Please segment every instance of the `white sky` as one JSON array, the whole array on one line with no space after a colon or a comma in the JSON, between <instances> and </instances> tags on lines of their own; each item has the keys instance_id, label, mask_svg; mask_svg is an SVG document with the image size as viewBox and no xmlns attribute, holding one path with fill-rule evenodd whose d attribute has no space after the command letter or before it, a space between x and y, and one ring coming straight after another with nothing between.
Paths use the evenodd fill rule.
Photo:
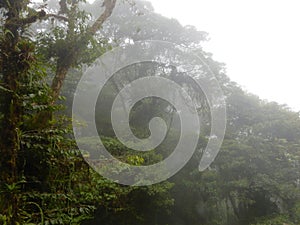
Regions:
<instances>
[{"instance_id":1,"label":"white sky","mask_svg":"<svg viewBox=\"0 0 300 225\"><path fill-rule=\"evenodd\" d=\"M300 0L150 0L153 4L155 11L165 16L178 19L184 25L190 24L195 26L199 29L209 33L211 40L205 45L205 49L213 54L215 60L226 63L228 76L250 92L270 101L276 101L282 104L286 103L295 110L300 111L300 73Z\"/></svg>"}]
</instances>

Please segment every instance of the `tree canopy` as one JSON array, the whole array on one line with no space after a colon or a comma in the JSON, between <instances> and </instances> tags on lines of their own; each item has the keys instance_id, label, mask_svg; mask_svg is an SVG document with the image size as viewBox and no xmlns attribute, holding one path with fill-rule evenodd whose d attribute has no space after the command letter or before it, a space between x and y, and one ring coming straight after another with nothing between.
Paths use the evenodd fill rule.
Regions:
<instances>
[{"instance_id":1,"label":"tree canopy","mask_svg":"<svg viewBox=\"0 0 300 225\"><path fill-rule=\"evenodd\" d=\"M261 100L258 96L246 92L226 75L226 65L214 60L212 54L203 50L201 43L208 40L208 34L191 26L183 26L177 21L155 13L151 3L144 1L120 1L112 0L96 1L92 4L82 0L46 0L42 2L21 0L0 0L0 203L0 224L7 225L28 224L85 224L130 225L134 224L153 225L279 225L300 223L300 113L290 110L287 106ZM203 82L210 82L206 74L213 72L225 95L227 112L227 127L220 153L207 170L199 173L198 166L207 143L211 125L210 111L203 91L197 89L187 74L170 65L155 63L139 63L120 70L108 81L94 109L98 112L95 119L99 135L81 139L82 146L97 145L96 139L100 138L110 153L121 161L136 166L151 165L167 157L177 143L180 132L180 119L174 107L167 102L157 98L145 98L133 107L129 117L132 133L141 138L149 136L148 122L154 117L162 117L168 126L167 136L160 146L146 153L137 152L123 145L117 138L111 123L111 105L122 88L140 76L160 76L170 79L187 90L200 105L198 110L203 119L196 152L186 166L169 180L150 186L139 187L120 185L101 176L86 163L86 158L94 158L97 164L97 152L81 153L86 149L78 149L73 136L71 112L75 89L86 68L94 63L97 58L116 47L145 40L168 41L188 48L203 61ZM109 163L100 166L110 167ZM86 110L83 104L82 111Z\"/></svg>"}]
</instances>

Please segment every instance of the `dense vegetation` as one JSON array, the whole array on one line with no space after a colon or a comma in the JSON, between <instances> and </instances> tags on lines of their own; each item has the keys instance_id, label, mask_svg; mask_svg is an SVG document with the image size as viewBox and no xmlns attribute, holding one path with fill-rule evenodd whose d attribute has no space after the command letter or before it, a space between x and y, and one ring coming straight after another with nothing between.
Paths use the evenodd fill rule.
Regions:
<instances>
[{"instance_id":1,"label":"dense vegetation","mask_svg":"<svg viewBox=\"0 0 300 225\"><path fill-rule=\"evenodd\" d=\"M155 14L150 3L142 1L138 2L107 0L89 4L82 0L45 1L41 4L24 0L0 0L0 153L0 224L6 225L27 224L81 224L130 225L267 225L300 224L300 116L286 106L264 101L244 91L226 76L226 68L224 64L214 61L211 54L202 50L201 43L207 39L207 34L190 26L183 27L177 21ZM198 167L202 151L206 146L209 129L209 113L202 91L194 96L204 107L199 110L205 121L196 152L184 169L167 181L147 187L132 187L116 184L102 177L91 169L84 160L74 141L71 126L71 111L74 92L85 67L92 64L100 56L114 47L141 40L164 40L191 48L210 68L216 76L226 97L227 107L227 129L221 151L212 165L205 172L199 172ZM119 72L108 84L99 99L96 109L99 113L96 117L98 131L104 144L114 156L125 162L135 165L147 165L159 161L168 155L178 136L177 114L167 102L152 98L144 100L134 108L130 116L133 132L139 137L148 136L147 122L154 116L160 116L169 122L169 130L166 140L157 149L146 154L138 154L125 147L116 139L109 117L109 110L115 96L124 85L135 79L134 74L149 74L166 69L164 74L179 84L193 89L193 85L187 77L172 67L165 65L141 63ZM96 137L80 140L88 145L93 145Z\"/></svg>"}]
</instances>

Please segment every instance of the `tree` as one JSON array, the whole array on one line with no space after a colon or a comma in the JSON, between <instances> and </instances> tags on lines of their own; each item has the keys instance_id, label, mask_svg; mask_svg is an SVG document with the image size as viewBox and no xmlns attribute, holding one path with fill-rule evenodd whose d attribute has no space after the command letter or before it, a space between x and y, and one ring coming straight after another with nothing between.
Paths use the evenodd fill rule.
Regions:
<instances>
[{"instance_id":1,"label":"tree","mask_svg":"<svg viewBox=\"0 0 300 225\"><path fill-rule=\"evenodd\" d=\"M1 103L3 117L1 121L0 142L1 156L1 189L9 191L1 204L1 208L5 214L10 215L7 219L7 224L17 224L18 220L18 213L19 199L16 194L17 190L16 184L21 181L18 172L18 155L20 151L20 129L23 122L24 109L23 107L22 96L24 89L25 82L28 81L28 77L35 62L34 51L34 46L32 42L23 38L20 32L39 19L43 19L47 14L42 10L33 15L24 18L23 15L27 8L27 2L21 1L1 1L1 14L5 17L4 24L2 24L0 44L1 51L0 56L0 72L2 76L1 92L2 105Z\"/></svg>"},{"instance_id":2,"label":"tree","mask_svg":"<svg viewBox=\"0 0 300 225\"><path fill-rule=\"evenodd\" d=\"M4 19L1 25L0 53L1 93L1 113L2 113L0 137L1 161L1 188L2 192L1 199L1 210L6 217L6 224L18 224L20 220L19 210L20 206L20 196L17 194L21 177L18 170L20 161L21 163L25 160L20 158L21 140L21 135L24 130L25 118L28 114L24 106L25 102L25 94L30 88L29 78L32 76L39 76L37 67L39 60L34 55L36 52L34 41L26 36L26 32L29 26L40 20L45 20L51 17L63 21L67 23L67 30L63 50L69 54L57 55L56 72L52 84L52 98L47 99L49 105L52 101L52 105L57 99L64 80L67 73L70 68L75 65L83 50L105 21L111 14L116 4L116 0L105 0L103 6L105 9L102 15L96 20L94 24L86 28L85 32L79 36L75 29L81 24L76 24L77 17L79 13L78 8L79 1L68 1L64 0L60 1L60 11L58 14L46 13L45 9L34 10L30 6L28 1L16 0L0 1L1 13ZM47 113L51 112L50 106L45 110L39 112Z\"/></svg>"},{"instance_id":3,"label":"tree","mask_svg":"<svg viewBox=\"0 0 300 225\"><path fill-rule=\"evenodd\" d=\"M116 4L116 0L105 0L103 3L104 11L96 20L91 26L87 26L81 23L85 22L85 16L79 9L78 5L80 1L72 1L69 7L66 0L61 0L59 4L60 4L60 9L59 13L66 15L67 23L64 36L58 39L54 39L52 44L58 48L54 50L53 55L49 55L50 58L55 57L56 62L55 75L51 85L53 92L53 99L57 100L67 74L70 68L74 67L78 67L81 60L83 60L82 57L83 52L88 48L97 32L99 31L103 24L112 13L114 8ZM77 20L81 17L82 21Z\"/></svg>"}]
</instances>

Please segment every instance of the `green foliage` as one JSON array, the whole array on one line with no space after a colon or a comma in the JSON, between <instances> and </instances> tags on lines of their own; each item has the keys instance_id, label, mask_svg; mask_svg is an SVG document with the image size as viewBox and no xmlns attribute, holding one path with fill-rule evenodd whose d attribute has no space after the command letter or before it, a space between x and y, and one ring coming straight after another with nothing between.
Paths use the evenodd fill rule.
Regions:
<instances>
[{"instance_id":1,"label":"green foliage","mask_svg":"<svg viewBox=\"0 0 300 225\"><path fill-rule=\"evenodd\" d=\"M264 218L258 219L259 220L255 223L251 224L252 225L294 225L294 223L289 220L288 217L289 216L283 215L276 215L276 216Z\"/></svg>"},{"instance_id":2,"label":"green foliage","mask_svg":"<svg viewBox=\"0 0 300 225\"><path fill-rule=\"evenodd\" d=\"M0 196L0 224L39 224L43 225L66 224L83 224L130 225L135 224L152 225L156 224L189 225L279 225L300 223L300 163L300 122L299 113L292 112L285 106L262 101L256 96L246 93L226 76L224 65L213 60L210 54L203 51L200 45L206 38L206 33L189 26L183 27L175 20L167 19L154 13L150 4L141 1L134 5L121 5L116 9L116 13L101 31L93 36L81 36L88 30L88 20L94 16L82 11L76 1L67 1L67 6L73 9L66 13L72 19L68 24L64 21L55 22L44 21L34 27L37 37L28 37L29 30L28 26L22 26L16 31L2 27L2 22L6 20L1 18L0 41L1 45L0 70L0 119L2 123L8 119L3 116L13 112L11 119L16 119L13 132L17 154L16 170L18 178L10 183L1 181ZM115 44L123 44L130 40L136 40L154 39L170 41L191 47L210 67L219 81L227 98L228 114L228 126L220 154L208 170L200 173L198 167L202 152L207 143L207 138L210 128L206 107L199 109L205 118L196 152L190 162L176 175L168 181L148 187L128 187L114 183L100 176L87 165L83 158L98 158L97 152L78 150L72 136L71 122L69 117L74 90L82 72L74 69L91 63ZM169 128L167 137L159 148L145 153L138 153L126 147L115 138L110 122L110 105L121 88L135 79L133 72L148 75L163 71L162 66L144 63L140 63L117 74L115 78L120 78L119 82L109 81L102 93L104 97L99 102L96 107L100 112L96 119L101 140L112 155L124 162L136 166L153 164L168 156L172 148L177 142L180 131L175 111L168 103L152 98L145 99L134 107L130 115L130 123L133 133L138 137L143 138L149 136L148 121L154 116L160 116L168 122ZM67 97L59 99L63 105L53 104L52 89L47 85L58 65L65 67L64 63L68 63L70 75L66 81L63 95ZM184 74L178 72L169 66L163 76L171 78L176 82L193 90L193 85ZM16 72L13 81L15 89L7 85L7 77L14 73L4 73L4 65ZM23 6L28 6L29 1L22 1L20 15L34 15L35 11ZM80 140L83 145L96 147L98 137L88 137ZM69 63L69 49L75 54L77 47L83 48L79 57ZM17 1L0 1L0 7L5 8L4 13ZM11 222L15 215L13 205L6 202L12 199L16 200L18 221ZM203 93L192 96L204 106ZM19 36L13 48L8 48L8 42ZM8 96L15 101L6 102ZM5 173L1 164L1 176ZM89 10L97 9L92 5ZM1 131L6 128L2 124ZM53 7L55 13L59 10Z\"/></svg>"}]
</instances>

